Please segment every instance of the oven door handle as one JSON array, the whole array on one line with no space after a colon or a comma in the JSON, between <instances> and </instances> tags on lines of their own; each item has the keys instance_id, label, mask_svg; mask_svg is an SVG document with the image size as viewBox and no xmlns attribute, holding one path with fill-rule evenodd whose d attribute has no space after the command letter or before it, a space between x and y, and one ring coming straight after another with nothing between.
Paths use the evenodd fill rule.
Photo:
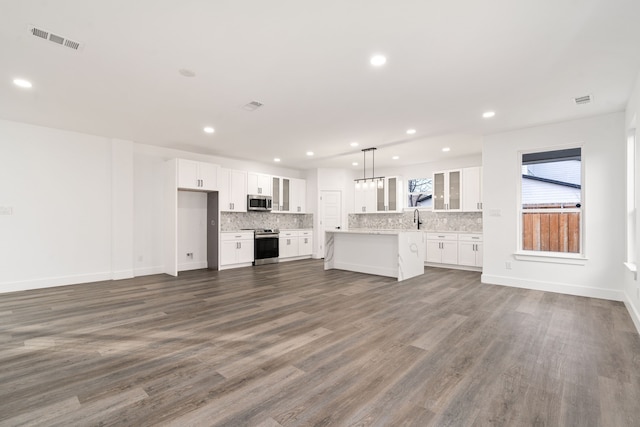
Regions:
<instances>
[{"instance_id":1,"label":"oven door handle","mask_svg":"<svg viewBox=\"0 0 640 427\"><path fill-rule=\"evenodd\" d=\"M279 235L277 234L273 234L269 235L256 235L255 238L256 239L276 238L279 238Z\"/></svg>"}]
</instances>

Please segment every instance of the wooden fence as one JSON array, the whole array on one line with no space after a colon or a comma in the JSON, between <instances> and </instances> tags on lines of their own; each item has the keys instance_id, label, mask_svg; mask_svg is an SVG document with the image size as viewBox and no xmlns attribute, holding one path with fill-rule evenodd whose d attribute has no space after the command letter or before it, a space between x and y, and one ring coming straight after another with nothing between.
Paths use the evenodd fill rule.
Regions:
<instances>
[{"instance_id":1,"label":"wooden fence","mask_svg":"<svg viewBox=\"0 0 640 427\"><path fill-rule=\"evenodd\" d=\"M523 213L523 250L546 251L576 253L580 253L580 213L576 212L564 213L556 212L554 213Z\"/></svg>"}]
</instances>

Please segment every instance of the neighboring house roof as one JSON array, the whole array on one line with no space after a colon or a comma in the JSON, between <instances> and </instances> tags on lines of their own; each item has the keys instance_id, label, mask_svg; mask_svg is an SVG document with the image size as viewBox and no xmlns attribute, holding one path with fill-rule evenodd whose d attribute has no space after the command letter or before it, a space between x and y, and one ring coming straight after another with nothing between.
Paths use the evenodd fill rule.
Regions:
<instances>
[{"instance_id":1,"label":"neighboring house roof","mask_svg":"<svg viewBox=\"0 0 640 427\"><path fill-rule=\"evenodd\" d=\"M577 160L564 161L523 165L522 194L522 201L523 205L532 204L563 203L581 203L581 162Z\"/></svg>"}]
</instances>

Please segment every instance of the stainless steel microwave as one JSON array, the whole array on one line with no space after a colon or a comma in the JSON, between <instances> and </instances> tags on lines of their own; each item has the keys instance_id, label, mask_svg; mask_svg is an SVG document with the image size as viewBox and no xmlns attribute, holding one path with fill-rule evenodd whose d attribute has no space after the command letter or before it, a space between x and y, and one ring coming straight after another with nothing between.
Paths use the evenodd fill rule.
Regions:
<instances>
[{"instance_id":1,"label":"stainless steel microwave","mask_svg":"<svg viewBox=\"0 0 640 427\"><path fill-rule=\"evenodd\" d=\"M256 195L247 195L247 210L254 211L272 211L272 196Z\"/></svg>"}]
</instances>

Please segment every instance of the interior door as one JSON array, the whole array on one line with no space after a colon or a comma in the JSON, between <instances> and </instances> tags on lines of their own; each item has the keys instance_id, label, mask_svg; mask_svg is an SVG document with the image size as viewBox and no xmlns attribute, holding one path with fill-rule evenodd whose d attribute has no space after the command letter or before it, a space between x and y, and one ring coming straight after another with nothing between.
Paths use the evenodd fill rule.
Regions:
<instances>
[{"instance_id":1,"label":"interior door","mask_svg":"<svg viewBox=\"0 0 640 427\"><path fill-rule=\"evenodd\" d=\"M342 191L329 190L320 192L320 219L318 239L319 240L318 245L320 257L324 258L324 252L325 230L341 229L342 221L341 192Z\"/></svg>"}]
</instances>

